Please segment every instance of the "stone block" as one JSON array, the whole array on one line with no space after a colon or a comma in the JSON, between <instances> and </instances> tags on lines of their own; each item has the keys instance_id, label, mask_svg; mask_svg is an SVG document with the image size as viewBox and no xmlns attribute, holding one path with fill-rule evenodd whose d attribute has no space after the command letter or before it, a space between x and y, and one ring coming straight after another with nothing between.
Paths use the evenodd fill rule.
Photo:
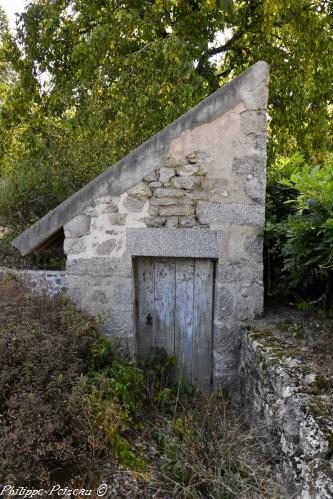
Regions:
<instances>
[{"instance_id":1,"label":"stone block","mask_svg":"<svg viewBox=\"0 0 333 499\"><path fill-rule=\"evenodd\" d=\"M148 217L143 219L143 221L147 226L148 227L160 227L164 225L166 220L165 218L157 216L153 217L152 215L152 217Z\"/></svg>"},{"instance_id":2,"label":"stone block","mask_svg":"<svg viewBox=\"0 0 333 499\"><path fill-rule=\"evenodd\" d=\"M135 330L135 324L132 316L130 312L125 309L122 308L118 309L110 310L108 314L105 314L101 317L102 321L101 327L102 327L104 333L111 338L123 337L127 337L133 335Z\"/></svg>"},{"instance_id":3,"label":"stone block","mask_svg":"<svg viewBox=\"0 0 333 499\"><path fill-rule=\"evenodd\" d=\"M187 159L188 163L193 164L197 163L198 158L198 154L195 150L184 157Z\"/></svg>"},{"instance_id":4,"label":"stone block","mask_svg":"<svg viewBox=\"0 0 333 499\"><path fill-rule=\"evenodd\" d=\"M125 225L126 221L126 214L116 213L111 213L108 218L109 223L112 225Z\"/></svg>"},{"instance_id":5,"label":"stone block","mask_svg":"<svg viewBox=\"0 0 333 499\"><path fill-rule=\"evenodd\" d=\"M186 191L185 196L194 201L198 201L202 200L207 201L211 200L212 194L212 192L207 190L197 190L199 191L195 191L187 192Z\"/></svg>"},{"instance_id":6,"label":"stone block","mask_svg":"<svg viewBox=\"0 0 333 499\"><path fill-rule=\"evenodd\" d=\"M162 206L173 205L178 204L179 200L179 198L152 198L150 201L150 206Z\"/></svg>"},{"instance_id":7,"label":"stone block","mask_svg":"<svg viewBox=\"0 0 333 499\"><path fill-rule=\"evenodd\" d=\"M263 299L264 297L263 286L255 284L228 283L222 286L218 284L215 288L215 319L219 321L224 321L231 318L234 318L240 321L253 319L256 316L261 314L263 310Z\"/></svg>"},{"instance_id":8,"label":"stone block","mask_svg":"<svg viewBox=\"0 0 333 499\"><path fill-rule=\"evenodd\" d=\"M214 348L213 354L213 358L214 372L218 378L219 377L231 372L236 373L239 363L239 350L228 351L228 352L223 349L219 351Z\"/></svg>"},{"instance_id":9,"label":"stone block","mask_svg":"<svg viewBox=\"0 0 333 499\"><path fill-rule=\"evenodd\" d=\"M86 251L86 242L82 239L66 239L65 237L64 244L64 251L66 255L73 255L83 253Z\"/></svg>"},{"instance_id":10,"label":"stone block","mask_svg":"<svg viewBox=\"0 0 333 499\"><path fill-rule=\"evenodd\" d=\"M101 214L105 214L114 213L118 212L118 208L114 201L110 201L112 202L101 204L100 202L97 206L95 210L98 214L97 216Z\"/></svg>"},{"instance_id":11,"label":"stone block","mask_svg":"<svg viewBox=\"0 0 333 499\"><path fill-rule=\"evenodd\" d=\"M183 190L179 189L171 188L157 188L154 193L155 196L159 198L164 198L168 197L175 198L183 197L185 195L184 194Z\"/></svg>"},{"instance_id":12,"label":"stone block","mask_svg":"<svg viewBox=\"0 0 333 499\"><path fill-rule=\"evenodd\" d=\"M264 203L265 201L265 183L263 177L257 176L251 174L247 174L244 183L244 190L247 196L257 202Z\"/></svg>"},{"instance_id":13,"label":"stone block","mask_svg":"<svg viewBox=\"0 0 333 499\"><path fill-rule=\"evenodd\" d=\"M235 157L232 164L232 171L238 175L249 175L247 174L256 175L262 175L265 171L266 158L262 155L254 155L248 156L246 155L242 157Z\"/></svg>"},{"instance_id":14,"label":"stone block","mask_svg":"<svg viewBox=\"0 0 333 499\"><path fill-rule=\"evenodd\" d=\"M203 175L203 170L200 165L196 164L192 164L194 165L185 165L181 167L177 168L177 174L182 177L184 176Z\"/></svg>"},{"instance_id":15,"label":"stone block","mask_svg":"<svg viewBox=\"0 0 333 499\"><path fill-rule=\"evenodd\" d=\"M245 238L244 243L244 249L247 256L251 260L256 262L261 263L263 258L263 235L261 234L252 234L254 235L249 235Z\"/></svg>"},{"instance_id":16,"label":"stone block","mask_svg":"<svg viewBox=\"0 0 333 499\"><path fill-rule=\"evenodd\" d=\"M134 295L133 282L133 278L125 277L113 276L110 278L101 280L101 287L105 292L108 298L108 302L112 309L124 308L123 309L131 308L132 306Z\"/></svg>"},{"instance_id":17,"label":"stone block","mask_svg":"<svg viewBox=\"0 0 333 499\"><path fill-rule=\"evenodd\" d=\"M138 183L138 184L127 191L128 195L135 198L145 201L146 200L153 195L146 183L142 182Z\"/></svg>"},{"instance_id":18,"label":"stone block","mask_svg":"<svg viewBox=\"0 0 333 499\"><path fill-rule=\"evenodd\" d=\"M90 281L92 275L97 277L99 283L101 278L101 277L118 275L132 277L132 258L123 256L122 258L112 257L101 257L83 258L77 258L67 259L66 265L67 275L72 276L78 276L82 277L87 276ZM82 287L79 283L78 287Z\"/></svg>"},{"instance_id":19,"label":"stone block","mask_svg":"<svg viewBox=\"0 0 333 499\"><path fill-rule=\"evenodd\" d=\"M246 205L233 203L227 204L222 204L199 201L197 205L197 216L200 223L212 225L217 224L231 224L244 225L263 226L265 219L265 207L260 205Z\"/></svg>"},{"instance_id":20,"label":"stone block","mask_svg":"<svg viewBox=\"0 0 333 499\"><path fill-rule=\"evenodd\" d=\"M159 210L158 206L153 206L151 201L148 209L148 211L149 215L153 216L157 216L158 214L158 208ZM153 200L154 199L150 200L153 201Z\"/></svg>"},{"instance_id":21,"label":"stone block","mask_svg":"<svg viewBox=\"0 0 333 499\"><path fill-rule=\"evenodd\" d=\"M217 258L219 250L217 242L217 235L216 231L208 230L184 228L186 229L178 228L177 230L165 228L160 228L135 229L128 228L125 233L127 238L125 244L129 255L142 256L187 257L198 258Z\"/></svg>"},{"instance_id":22,"label":"stone block","mask_svg":"<svg viewBox=\"0 0 333 499\"><path fill-rule=\"evenodd\" d=\"M227 264L218 264L216 267L216 281L222 284L225 282L234 282L250 284L255 283L262 284L263 278L263 266L262 262L250 262L244 259L236 262L231 262Z\"/></svg>"},{"instance_id":23,"label":"stone block","mask_svg":"<svg viewBox=\"0 0 333 499\"><path fill-rule=\"evenodd\" d=\"M178 226L178 217L176 216L173 216L166 218L166 227L171 228L179 227Z\"/></svg>"},{"instance_id":24,"label":"stone block","mask_svg":"<svg viewBox=\"0 0 333 499\"><path fill-rule=\"evenodd\" d=\"M187 197L183 197L181 198L152 198L150 201L150 205L153 206L166 206L178 204L176 205L180 206L190 206L194 205L194 202Z\"/></svg>"},{"instance_id":25,"label":"stone block","mask_svg":"<svg viewBox=\"0 0 333 499\"><path fill-rule=\"evenodd\" d=\"M149 188L157 188L162 187L162 183L158 181L153 181L155 182L150 182L149 184Z\"/></svg>"},{"instance_id":26,"label":"stone block","mask_svg":"<svg viewBox=\"0 0 333 499\"><path fill-rule=\"evenodd\" d=\"M227 352L234 351L238 351L240 347L243 333L244 335L245 328L245 324L237 319L231 319L227 318L223 320L214 320L213 325L213 340L214 348L218 351L222 350Z\"/></svg>"},{"instance_id":27,"label":"stone block","mask_svg":"<svg viewBox=\"0 0 333 499\"><path fill-rule=\"evenodd\" d=\"M195 207L193 206L185 205L183 206L179 205L175 205L173 206L169 206L161 207L159 210L159 215L162 216L171 216L194 215L195 213Z\"/></svg>"},{"instance_id":28,"label":"stone block","mask_svg":"<svg viewBox=\"0 0 333 499\"><path fill-rule=\"evenodd\" d=\"M96 254L101 255L109 255L117 245L117 240L112 238L109 239L97 245L95 249Z\"/></svg>"},{"instance_id":29,"label":"stone block","mask_svg":"<svg viewBox=\"0 0 333 499\"><path fill-rule=\"evenodd\" d=\"M76 238L89 234L90 230L90 224L91 218L87 215L79 215L75 217L69 222L64 226L65 236L67 237Z\"/></svg>"},{"instance_id":30,"label":"stone block","mask_svg":"<svg viewBox=\"0 0 333 499\"><path fill-rule=\"evenodd\" d=\"M191 217L179 217L179 225L183 227L193 227L197 225L197 221L195 217L193 216L189 216Z\"/></svg>"},{"instance_id":31,"label":"stone block","mask_svg":"<svg viewBox=\"0 0 333 499\"><path fill-rule=\"evenodd\" d=\"M163 167L160 169L159 176L159 181L163 183L167 182L171 179L170 178L174 176L175 172L173 168Z\"/></svg>"},{"instance_id":32,"label":"stone block","mask_svg":"<svg viewBox=\"0 0 333 499\"><path fill-rule=\"evenodd\" d=\"M182 177L178 176L171 179L171 182L175 188L181 188L189 190L199 189L201 185L201 178L197 176L186 176Z\"/></svg>"},{"instance_id":33,"label":"stone block","mask_svg":"<svg viewBox=\"0 0 333 499\"><path fill-rule=\"evenodd\" d=\"M155 171L150 174L144 177L144 181L147 182L153 182L158 181L158 176L156 171Z\"/></svg>"},{"instance_id":34,"label":"stone block","mask_svg":"<svg viewBox=\"0 0 333 499\"><path fill-rule=\"evenodd\" d=\"M138 212L142 211L143 207L144 207L145 201L144 201L140 199L134 198L130 196L129 195L125 201L124 201L123 205L128 211L133 212Z\"/></svg>"}]
</instances>

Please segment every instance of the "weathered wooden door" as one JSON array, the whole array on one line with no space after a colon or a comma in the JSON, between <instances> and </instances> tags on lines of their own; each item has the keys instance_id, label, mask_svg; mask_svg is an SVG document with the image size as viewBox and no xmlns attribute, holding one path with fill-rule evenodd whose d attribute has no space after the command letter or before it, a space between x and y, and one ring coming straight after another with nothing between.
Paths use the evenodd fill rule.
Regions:
<instances>
[{"instance_id":1,"label":"weathered wooden door","mask_svg":"<svg viewBox=\"0 0 333 499\"><path fill-rule=\"evenodd\" d=\"M213 261L204 259L178 258L163 258L141 257L136 261L137 345L139 358L144 359L152 347L163 347L169 355L176 355L178 362L178 370L185 379L194 385L206 391L211 388L212 366L212 320L213 298Z\"/></svg>"}]
</instances>

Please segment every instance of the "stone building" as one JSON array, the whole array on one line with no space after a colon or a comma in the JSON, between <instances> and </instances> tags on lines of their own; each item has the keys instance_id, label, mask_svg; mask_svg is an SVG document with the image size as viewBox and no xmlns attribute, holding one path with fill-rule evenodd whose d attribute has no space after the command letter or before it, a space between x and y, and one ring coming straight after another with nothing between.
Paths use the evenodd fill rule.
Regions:
<instances>
[{"instance_id":1,"label":"stone building","mask_svg":"<svg viewBox=\"0 0 333 499\"><path fill-rule=\"evenodd\" d=\"M178 370L187 380L204 389L222 385L236 390L238 381L240 333L245 322L263 311L263 294L262 236L265 210L266 120L268 84L268 65L260 60L223 88L218 90L115 164L29 228L12 242L24 256L62 242L66 256L67 288L71 299L83 312L100 317L103 332L116 340L135 358L144 357L152 347L161 346L178 358Z\"/></svg>"}]
</instances>

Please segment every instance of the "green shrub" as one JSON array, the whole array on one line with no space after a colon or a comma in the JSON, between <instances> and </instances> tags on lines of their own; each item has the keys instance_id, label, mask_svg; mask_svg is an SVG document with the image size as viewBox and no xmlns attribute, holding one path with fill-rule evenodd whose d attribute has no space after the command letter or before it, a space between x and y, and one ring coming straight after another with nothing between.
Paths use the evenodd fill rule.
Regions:
<instances>
[{"instance_id":1,"label":"green shrub","mask_svg":"<svg viewBox=\"0 0 333 499\"><path fill-rule=\"evenodd\" d=\"M267 222L266 227L266 261L268 290L269 294L292 295L301 297L315 293L321 293L326 289L325 297L332 281L333 256L333 156L327 156L321 164L313 165L305 164L301 156L295 156L286 160L281 160L276 164L268 178Z\"/></svg>"}]
</instances>

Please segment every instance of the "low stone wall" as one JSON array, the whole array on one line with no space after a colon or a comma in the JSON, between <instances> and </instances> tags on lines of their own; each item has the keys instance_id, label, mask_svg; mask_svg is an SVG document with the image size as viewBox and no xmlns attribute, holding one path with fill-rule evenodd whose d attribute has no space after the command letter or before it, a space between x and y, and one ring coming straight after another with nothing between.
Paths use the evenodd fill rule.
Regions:
<instances>
[{"instance_id":1,"label":"low stone wall","mask_svg":"<svg viewBox=\"0 0 333 499\"><path fill-rule=\"evenodd\" d=\"M311 366L302 362L301 352L291 351L289 346L281 340L274 337L270 331L252 327L244 334L242 342L240 371L244 411L251 425L268 433L270 452L277 462L283 478L290 492L290 497L306 499L328 499L333 497L333 442L332 401L329 394L320 393L319 384Z\"/></svg>"},{"instance_id":2,"label":"low stone wall","mask_svg":"<svg viewBox=\"0 0 333 499\"><path fill-rule=\"evenodd\" d=\"M17 276L27 283L30 289L34 292L44 292L51 296L57 295L57 294L65 292L67 288L66 283L66 271L36 270L18 270L4 267L0 267L0 276L8 273L13 274Z\"/></svg>"}]
</instances>

